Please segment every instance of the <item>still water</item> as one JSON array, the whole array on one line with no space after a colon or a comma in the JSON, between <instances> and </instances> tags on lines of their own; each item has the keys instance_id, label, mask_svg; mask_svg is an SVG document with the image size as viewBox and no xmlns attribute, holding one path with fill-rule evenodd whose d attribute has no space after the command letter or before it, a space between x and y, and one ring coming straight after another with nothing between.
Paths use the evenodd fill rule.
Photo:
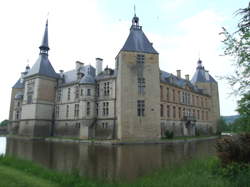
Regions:
<instances>
[{"instance_id":1,"label":"still water","mask_svg":"<svg viewBox=\"0 0 250 187\"><path fill-rule=\"evenodd\" d=\"M113 180L119 179L124 180L132 180L138 177L149 174L155 170L160 168L167 167L174 164L180 164L185 161L194 158L200 158L216 154L215 153L214 146L215 140L208 140L177 143L162 144L144 145L93 145L81 143L71 143L53 142L24 140L8 138L0 138L0 153L5 153L5 154L34 161L47 167L53 169L66 172L76 171L77 170L81 176L85 176Z\"/></svg>"}]
</instances>

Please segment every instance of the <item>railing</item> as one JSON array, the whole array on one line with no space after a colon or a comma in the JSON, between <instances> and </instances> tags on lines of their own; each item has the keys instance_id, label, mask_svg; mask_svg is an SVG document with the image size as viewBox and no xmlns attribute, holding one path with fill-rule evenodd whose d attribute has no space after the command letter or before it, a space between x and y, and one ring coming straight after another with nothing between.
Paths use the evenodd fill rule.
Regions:
<instances>
[{"instance_id":1,"label":"railing","mask_svg":"<svg viewBox=\"0 0 250 187\"><path fill-rule=\"evenodd\" d=\"M183 120L186 121L196 121L196 117L195 116L191 116L185 115L184 117L183 115Z\"/></svg>"}]
</instances>

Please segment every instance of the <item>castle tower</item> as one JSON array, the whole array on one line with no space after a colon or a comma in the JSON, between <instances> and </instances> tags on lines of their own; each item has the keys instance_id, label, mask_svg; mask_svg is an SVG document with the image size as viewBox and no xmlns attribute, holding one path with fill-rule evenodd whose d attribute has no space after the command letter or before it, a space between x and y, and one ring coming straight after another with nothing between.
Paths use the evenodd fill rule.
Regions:
<instances>
[{"instance_id":1,"label":"castle tower","mask_svg":"<svg viewBox=\"0 0 250 187\"><path fill-rule=\"evenodd\" d=\"M19 129L19 134L21 135L42 137L51 135L51 131L53 122L54 104L55 96L55 90L59 76L54 70L48 58L49 45L48 44L48 22L47 20L43 38L41 46L39 47L40 51L38 59L30 70L24 78L24 94L22 106L22 110L21 121Z\"/></svg>"},{"instance_id":2,"label":"castle tower","mask_svg":"<svg viewBox=\"0 0 250 187\"><path fill-rule=\"evenodd\" d=\"M199 88L203 89L205 92L207 94L211 96L210 107L211 111L210 112L210 117L209 117L212 123L212 127L213 133L216 133L217 129L217 122L220 117L219 95L218 88L218 84L216 80L209 74L207 70L206 71L203 65L202 66L202 61L199 59L197 63L198 65L196 69L196 71L191 81L194 84Z\"/></svg>"},{"instance_id":3,"label":"castle tower","mask_svg":"<svg viewBox=\"0 0 250 187\"><path fill-rule=\"evenodd\" d=\"M150 139L160 138L160 97L159 62L158 52L154 48L143 32L142 28L139 24L139 19L135 14L132 20L132 25L130 29L130 33L123 47L120 51L116 58L117 82L117 101L116 105L117 111L116 110L117 118L117 139L133 139L135 138Z\"/></svg>"}]
</instances>

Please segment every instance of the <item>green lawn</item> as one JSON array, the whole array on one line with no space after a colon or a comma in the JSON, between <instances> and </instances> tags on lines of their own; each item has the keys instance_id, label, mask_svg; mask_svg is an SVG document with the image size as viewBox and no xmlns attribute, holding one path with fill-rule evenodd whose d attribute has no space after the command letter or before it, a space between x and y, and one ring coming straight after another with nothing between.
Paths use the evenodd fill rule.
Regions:
<instances>
[{"instance_id":1,"label":"green lawn","mask_svg":"<svg viewBox=\"0 0 250 187\"><path fill-rule=\"evenodd\" d=\"M19 170L9 167L0 165L0 186L3 187L45 187L55 187L60 186L48 180L28 174Z\"/></svg>"},{"instance_id":2,"label":"green lawn","mask_svg":"<svg viewBox=\"0 0 250 187\"><path fill-rule=\"evenodd\" d=\"M51 186L84 187L90 186L91 187L127 187L125 186L134 187L165 187L163 186L172 187L230 187L243 186L230 180L214 174L213 170L218 162L215 158L211 158L200 160L189 161L183 165L180 165L176 167L162 169L154 172L147 176L142 177L132 182L119 182L113 183L105 181L89 179L78 176L77 173L70 175L65 174L50 170L37 165L29 161L21 160L4 156L0 156L0 187L7 187L11 186L20 187L24 186L27 187ZM245 180L244 187L250 186L250 180L246 177Z\"/></svg>"}]
</instances>

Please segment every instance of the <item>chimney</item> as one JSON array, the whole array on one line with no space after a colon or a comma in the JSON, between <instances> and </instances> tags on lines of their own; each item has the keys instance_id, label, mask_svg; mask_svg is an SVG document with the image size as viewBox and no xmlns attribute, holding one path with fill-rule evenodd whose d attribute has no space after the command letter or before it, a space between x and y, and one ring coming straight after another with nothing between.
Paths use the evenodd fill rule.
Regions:
<instances>
[{"instance_id":1,"label":"chimney","mask_svg":"<svg viewBox=\"0 0 250 187\"><path fill-rule=\"evenodd\" d=\"M177 77L180 78L181 78L181 70L177 70Z\"/></svg>"},{"instance_id":2,"label":"chimney","mask_svg":"<svg viewBox=\"0 0 250 187\"><path fill-rule=\"evenodd\" d=\"M84 66L84 63L80 62L81 61L76 61L75 64L75 70L77 71Z\"/></svg>"},{"instance_id":3,"label":"chimney","mask_svg":"<svg viewBox=\"0 0 250 187\"><path fill-rule=\"evenodd\" d=\"M102 69L103 59L99 58L96 58L96 75L100 74L102 71Z\"/></svg>"},{"instance_id":4,"label":"chimney","mask_svg":"<svg viewBox=\"0 0 250 187\"><path fill-rule=\"evenodd\" d=\"M63 74L64 70L59 70L60 74L60 78L63 78Z\"/></svg>"},{"instance_id":5,"label":"chimney","mask_svg":"<svg viewBox=\"0 0 250 187\"><path fill-rule=\"evenodd\" d=\"M186 74L185 77L186 80L189 81L189 74Z\"/></svg>"}]
</instances>

